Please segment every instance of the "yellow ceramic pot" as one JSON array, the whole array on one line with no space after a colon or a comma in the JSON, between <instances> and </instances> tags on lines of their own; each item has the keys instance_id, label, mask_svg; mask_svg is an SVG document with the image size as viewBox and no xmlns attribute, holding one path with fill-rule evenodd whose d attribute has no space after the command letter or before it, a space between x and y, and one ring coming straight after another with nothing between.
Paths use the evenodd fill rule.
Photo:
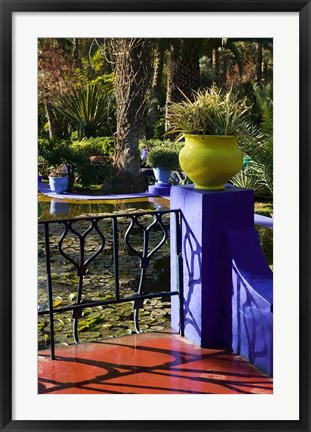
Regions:
<instances>
[{"instance_id":1,"label":"yellow ceramic pot","mask_svg":"<svg viewBox=\"0 0 311 432\"><path fill-rule=\"evenodd\" d=\"M237 137L233 136L195 135L185 135L185 145L180 152L179 157L180 167L184 172L194 183L196 189L211 190L218 190L225 189L225 183L233 176L241 170L243 163L243 153L237 145Z\"/></svg>"}]
</instances>

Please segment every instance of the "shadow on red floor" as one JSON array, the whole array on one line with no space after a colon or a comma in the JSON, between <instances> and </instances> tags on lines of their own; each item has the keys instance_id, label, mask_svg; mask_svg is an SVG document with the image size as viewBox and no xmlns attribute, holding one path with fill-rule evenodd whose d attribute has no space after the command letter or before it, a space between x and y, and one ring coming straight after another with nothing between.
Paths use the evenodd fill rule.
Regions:
<instances>
[{"instance_id":1,"label":"shadow on red floor","mask_svg":"<svg viewBox=\"0 0 311 432\"><path fill-rule=\"evenodd\" d=\"M92 343L56 348L57 360L50 360L48 351L40 351L38 365L38 393L45 394L67 393L92 394L96 393L117 394L187 394L191 393L204 394L244 394L255 393L267 394L273 392L273 380L240 357L222 350L200 348L178 335L167 333L147 333L106 340L100 343Z\"/></svg>"}]
</instances>

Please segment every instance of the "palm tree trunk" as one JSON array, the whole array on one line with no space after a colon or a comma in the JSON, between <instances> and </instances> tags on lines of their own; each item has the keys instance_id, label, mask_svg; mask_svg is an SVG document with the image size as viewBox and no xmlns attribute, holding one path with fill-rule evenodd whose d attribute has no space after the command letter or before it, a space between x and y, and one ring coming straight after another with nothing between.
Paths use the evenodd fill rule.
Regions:
<instances>
[{"instance_id":1,"label":"palm tree trunk","mask_svg":"<svg viewBox=\"0 0 311 432\"><path fill-rule=\"evenodd\" d=\"M226 55L223 55L223 62L221 81L221 85L226 85L227 79L228 64L227 57Z\"/></svg>"},{"instance_id":2,"label":"palm tree trunk","mask_svg":"<svg viewBox=\"0 0 311 432\"><path fill-rule=\"evenodd\" d=\"M212 51L212 66L214 74L215 83L218 87L219 83L220 77L219 71L220 73L219 62L219 52L218 47L214 47Z\"/></svg>"},{"instance_id":3,"label":"palm tree trunk","mask_svg":"<svg viewBox=\"0 0 311 432\"><path fill-rule=\"evenodd\" d=\"M167 40L165 39L158 39L156 43L156 47L154 61L153 71L152 90L153 94L158 94L161 86L162 79L162 75L164 64L164 56L165 50L167 46Z\"/></svg>"},{"instance_id":4,"label":"palm tree trunk","mask_svg":"<svg viewBox=\"0 0 311 432\"><path fill-rule=\"evenodd\" d=\"M54 121L54 117L53 112L48 102L45 99L44 103L45 111L48 124L49 132L49 138L52 139L56 138L56 129Z\"/></svg>"},{"instance_id":5,"label":"palm tree trunk","mask_svg":"<svg viewBox=\"0 0 311 432\"><path fill-rule=\"evenodd\" d=\"M262 72L263 54L263 45L262 43L258 43L257 46L257 50L256 69L256 80L258 85L261 86L262 84Z\"/></svg>"},{"instance_id":6,"label":"palm tree trunk","mask_svg":"<svg viewBox=\"0 0 311 432\"><path fill-rule=\"evenodd\" d=\"M194 92L198 90L200 83L200 70L199 61L201 54L201 50L203 46L203 42L199 39L174 39L174 40L168 53L167 64L167 82L166 105L166 113L168 112L170 103L173 102L180 102L185 96L191 100ZM166 120L165 129L169 131L170 126Z\"/></svg>"},{"instance_id":7,"label":"palm tree trunk","mask_svg":"<svg viewBox=\"0 0 311 432\"><path fill-rule=\"evenodd\" d=\"M80 48L80 43L79 38L74 38L73 41L73 54L74 66L77 68L81 69L81 65Z\"/></svg>"},{"instance_id":8,"label":"palm tree trunk","mask_svg":"<svg viewBox=\"0 0 311 432\"><path fill-rule=\"evenodd\" d=\"M160 102L159 103L162 82L162 78L164 65L164 56L166 47L168 43L166 39L157 39L154 43L153 71L152 84L150 90L149 88L150 97L148 97L149 102L148 105L148 111L146 121L146 139L153 138L153 127L155 122L160 114L159 108Z\"/></svg>"},{"instance_id":9,"label":"palm tree trunk","mask_svg":"<svg viewBox=\"0 0 311 432\"><path fill-rule=\"evenodd\" d=\"M140 161L140 153L138 147L139 140L144 136L145 115L146 107L146 93L149 80L151 56L150 53L150 39L127 38L115 38L107 40L109 53L115 74L116 119L115 149L114 164L114 169L116 174L127 172L130 176L139 177Z\"/></svg>"}]
</instances>

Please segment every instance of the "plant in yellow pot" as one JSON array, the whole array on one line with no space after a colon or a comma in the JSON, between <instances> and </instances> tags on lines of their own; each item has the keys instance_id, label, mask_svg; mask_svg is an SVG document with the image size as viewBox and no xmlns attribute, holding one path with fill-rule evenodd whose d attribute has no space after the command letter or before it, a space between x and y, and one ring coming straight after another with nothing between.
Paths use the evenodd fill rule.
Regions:
<instances>
[{"instance_id":1,"label":"plant in yellow pot","mask_svg":"<svg viewBox=\"0 0 311 432\"><path fill-rule=\"evenodd\" d=\"M226 93L214 87L206 90L197 92L193 101L185 97L185 100L179 103L172 103L168 109L167 120L171 128L168 133L178 134L176 141L184 138L185 144L179 154L180 167L184 172L194 183L196 189L211 190L218 190L225 189L225 185L231 177L241 170L243 163L244 155L238 144L239 137L248 133L249 127L249 108L246 98L240 99L231 91Z\"/></svg>"}]
</instances>

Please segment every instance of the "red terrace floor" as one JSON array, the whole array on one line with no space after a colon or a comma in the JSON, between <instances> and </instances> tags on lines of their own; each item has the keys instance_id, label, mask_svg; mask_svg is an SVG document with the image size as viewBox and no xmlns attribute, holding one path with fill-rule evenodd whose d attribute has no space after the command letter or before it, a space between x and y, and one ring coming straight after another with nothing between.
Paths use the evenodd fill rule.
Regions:
<instances>
[{"instance_id":1,"label":"red terrace floor","mask_svg":"<svg viewBox=\"0 0 311 432\"><path fill-rule=\"evenodd\" d=\"M62 393L71 394L75 393L84 394L98 393L115 394L187 394L191 393L208 394L235 394L257 393L265 394L273 392L272 379L239 357L222 350L200 348L178 335L161 333L147 333L114 339L110 339L100 343L92 343L56 348L57 360L51 361L48 351L39 351L39 393L51 394Z\"/></svg>"}]
</instances>

